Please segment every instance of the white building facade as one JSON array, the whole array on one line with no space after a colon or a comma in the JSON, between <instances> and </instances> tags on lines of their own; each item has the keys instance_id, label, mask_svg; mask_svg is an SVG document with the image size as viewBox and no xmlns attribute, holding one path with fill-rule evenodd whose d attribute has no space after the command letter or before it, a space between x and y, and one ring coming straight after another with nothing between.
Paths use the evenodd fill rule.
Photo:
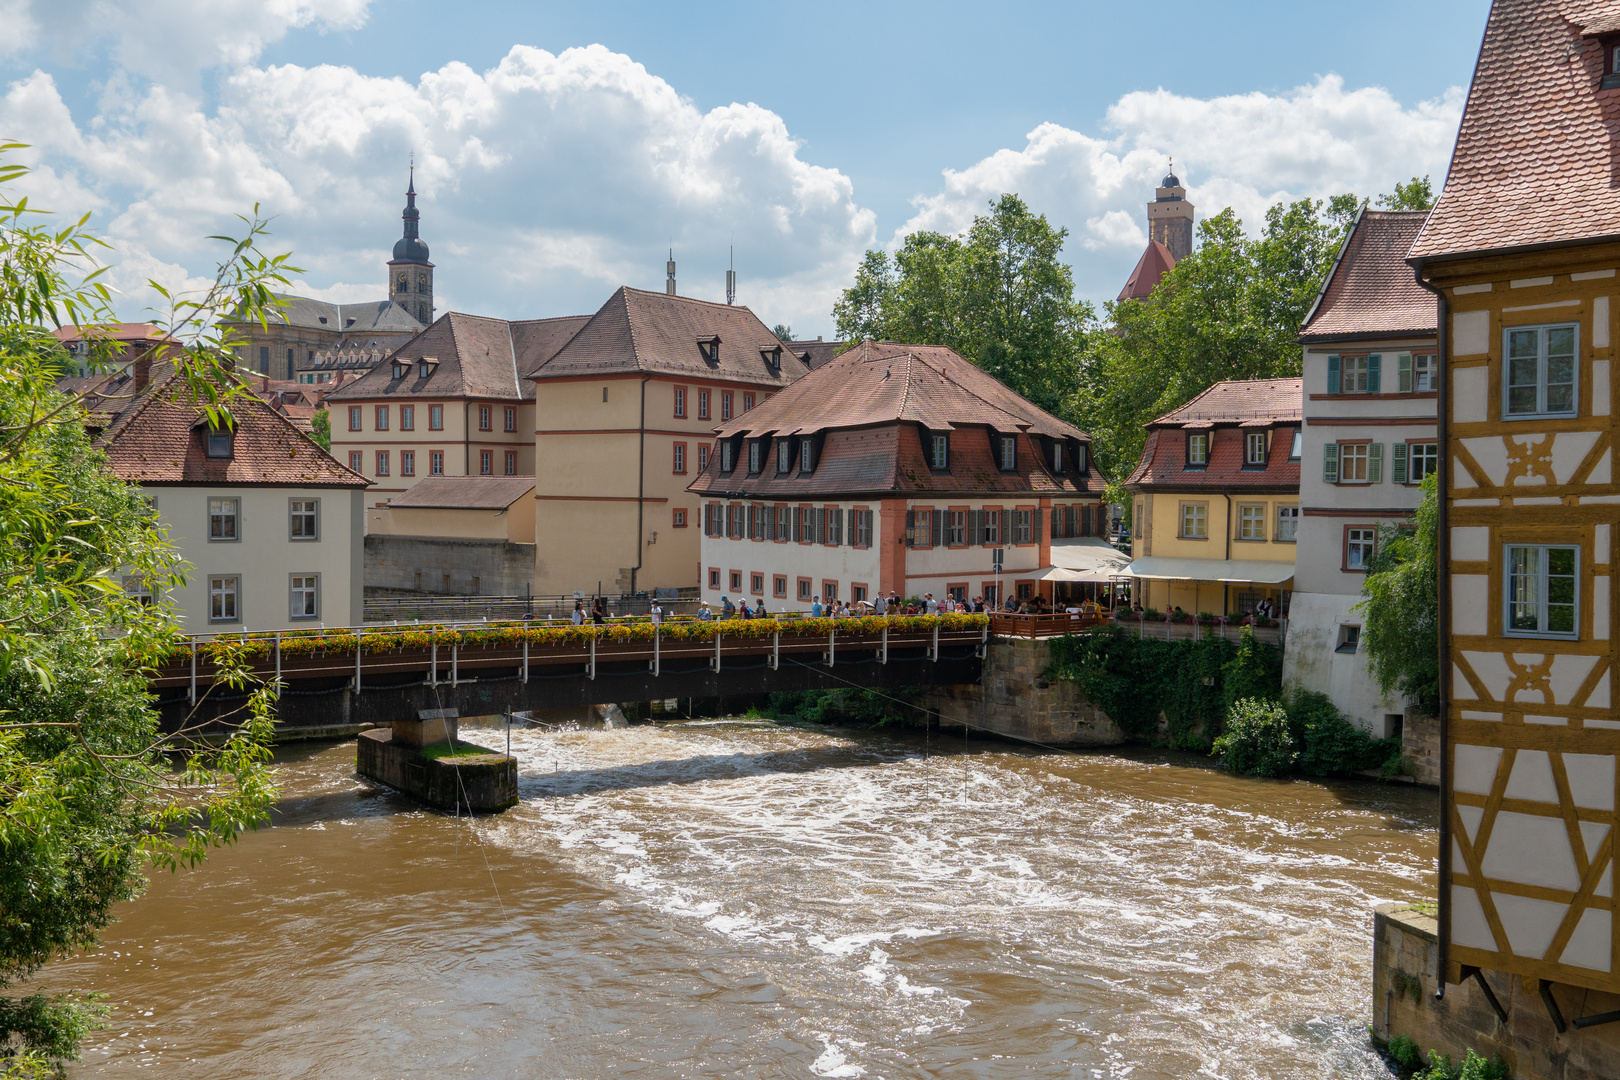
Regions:
<instances>
[{"instance_id":1,"label":"white building facade","mask_svg":"<svg viewBox=\"0 0 1620 1080\"><path fill-rule=\"evenodd\" d=\"M1363 584L1382 531L1408 524L1420 500L1422 481L1439 467L1436 408L1438 382L1437 309L1433 295L1418 287L1402 259L1426 218L1426 213L1363 211L1352 228L1319 298L1303 327L1303 434L1298 545L1284 663L1284 686L1325 693L1348 719L1377 738L1399 734L1407 701L1384 696L1370 671L1361 641Z\"/></svg>"}]
</instances>

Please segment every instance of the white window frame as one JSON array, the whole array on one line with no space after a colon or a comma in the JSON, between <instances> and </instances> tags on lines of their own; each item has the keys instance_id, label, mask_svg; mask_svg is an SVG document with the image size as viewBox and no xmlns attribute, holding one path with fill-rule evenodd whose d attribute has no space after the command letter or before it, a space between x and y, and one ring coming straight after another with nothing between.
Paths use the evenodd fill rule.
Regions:
<instances>
[{"instance_id":1,"label":"white window frame","mask_svg":"<svg viewBox=\"0 0 1620 1080\"><path fill-rule=\"evenodd\" d=\"M1341 357L1341 374L1340 393L1368 393L1370 364L1368 355L1348 355Z\"/></svg>"},{"instance_id":2,"label":"white window frame","mask_svg":"<svg viewBox=\"0 0 1620 1080\"><path fill-rule=\"evenodd\" d=\"M748 471L751 475L761 472L761 449L760 440L754 439L749 441L749 467Z\"/></svg>"},{"instance_id":3,"label":"white window frame","mask_svg":"<svg viewBox=\"0 0 1620 1080\"><path fill-rule=\"evenodd\" d=\"M947 470L949 465L948 436L944 434L932 434L930 465L932 469L939 471Z\"/></svg>"},{"instance_id":4,"label":"white window frame","mask_svg":"<svg viewBox=\"0 0 1620 1080\"><path fill-rule=\"evenodd\" d=\"M1412 392L1432 392L1438 390L1438 367L1436 354L1416 353L1412 355Z\"/></svg>"},{"instance_id":5,"label":"white window frame","mask_svg":"<svg viewBox=\"0 0 1620 1080\"><path fill-rule=\"evenodd\" d=\"M289 575L289 619L297 621L320 619L320 573L296 573Z\"/></svg>"},{"instance_id":6,"label":"white window frame","mask_svg":"<svg viewBox=\"0 0 1620 1080\"><path fill-rule=\"evenodd\" d=\"M804 472L813 472L814 464L814 438L809 436L800 438L800 450L799 471Z\"/></svg>"},{"instance_id":7,"label":"white window frame","mask_svg":"<svg viewBox=\"0 0 1620 1080\"><path fill-rule=\"evenodd\" d=\"M1239 526L1238 539L1245 541L1266 541L1266 528L1267 508L1265 504L1241 504L1239 508Z\"/></svg>"},{"instance_id":8,"label":"white window frame","mask_svg":"<svg viewBox=\"0 0 1620 1080\"><path fill-rule=\"evenodd\" d=\"M1578 640L1580 627L1581 555L1579 546L1571 544L1503 544L1503 604L1502 619L1503 635L1507 637ZM1549 592L1549 552L1566 551L1573 553L1572 570L1573 594L1569 605L1572 629L1566 632L1541 629L1548 624ZM1514 594L1514 551L1533 551L1539 554L1538 566L1532 569L1538 629L1514 628L1512 624L1516 605Z\"/></svg>"},{"instance_id":9,"label":"white window frame","mask_svg":"<svg viewBox=\"0 0 1620 1080\"><path fill-rule=\"evenodd\" d=\"M1419 485L1426 476L1438 470L1439 463L1438 442L1416 442L1408 444L1408 457L1407 474L1408 484ZM1420 475L1416 467L1419 460L1427 462L1427 469ZM1418 452L1419 448L1425 448L1426 452L1420 456Z\"/></svg>"},{"instance_id":10,"label":"white window frame","mask_svg":"<svg viewBox=\"0 0 1620 1080\"><path fill-rule=\"evenodd\" d=\"M952 547L966 546L967 512L960 510L946 510L945 515L945 546Z\"/></svg>"},{"instance_id":11,"label":"white window frame","mask_svg":"<svg viewBox=\"0 0 1620 1080\"><path fill-rule=\"evenodd\" d=\"M1303 443L1303 434L1302 429L1295 428L1292 434L1289 458L1290 461L1298 461L1302 459Z\"/></svg>"},{"instance_id":12,"label":"white window frame","mask_svg":"<svg viewBox=\"0 0 1620 1080\"><path fill-rule=\"evenodd\" d=\"M444 451L430 451L430 475L444 475Z\"/></svg>"},{"instance_id":13,"label":"white window frame","mask_svg":"<svg viewBox=\"0 0 1620 1080\"><path fill-rule=\"evenodd\" d=\"M1341 443L1338 447L1338 484L1369 484L1370 450L1370 443ZM1353 460L1359 462L1360 477L1351 476L1347 465Z\"/></svg>"},{"instance_id":14,"label":"white window frame","mask_svg":"<svg viewBox=\"0 0 1620 1080\"><path fill-rule=\"evenodd\" d=\"M1275 542L1297 542L1298 530L1301 515L1299 505L1286 505L1277 507L1277 525L1274 537Z\"/></svg>"},{"instance_id":15,"label":"white window frame","mask_svg":"<svg viewBox=\"0 0 1620 1080\"><path fill-rule=\"evenodd\" d=\"M1581 356L1578 323L1558 323L1504 327L1502 342L1502 416L1508 420L1576 416L1579 408L1579 373ZM1571 365L1569 385L1569 408L1551 409L1548 402L1550 385L1560 387L1565 383L1549 384L1547 379L1549 363L1548 340L1552 332L1567 330L1571 336ZM1512 398L1515 372L1512 352L1515 335L1532 334L1536 343L1535 356L1523 358L1534 362L1534 383L1535 401L1533 410L1514 410Z\"/></svg>"},{"instance_id":16,"label":"white window frame","mask_svg":"<svg viewBox=\"0 0 1620 1080\"><path fill-rule=\"evenodd\" d=\"M416 476L415 469L414 450L401 450L400 455L400 476Z\"/></svg>"},{"instance_id":17,"label":"white window frame","mask_svg":"<svg viewBox=\"0 0 1620 1080\"><path fill-rule=\"evenodd\" d=\"M210 543L234 543L241 541L241 499L234 497L210 497L207 501L207 535ZM221 523L220 533L216 536L215 523L217 517ZM227 522L229 526L229 535L225 534L224 526Z\"/></svg>"},{"instance_id":18,"label":"white window frame","mask_svg":"<svg viewBox=\"0 0 1620 1080\"><path fill-rule=\"evenodd\" d=\"M375 473L376 477L385 477L390 475L390 451L386 450L380 450L375 452L375 464L376 468Z\"/></svg>"},{"instance_id":19,"label":"white window frame","mask_svg":"<svg viewBox=\"0 0 1620 1080\"><path fill-rule=\"evenodd\" d=\"M353 471L362 474L364 470L363 451L354 450L349 452L349 468Z\"/></svg>"},{"instance_id":20,"label":"white window frame","mask_svg":"<svg viewBox=\"0 0 1620 1080\"><path fill-rule=\"evenodd\" d=\"M414 406L409 404L401 404L400 409L400 431L415 431L414 416Z\"/></svg>"},{"instance_id":21,"label":"white window frame","mask_svg":"<svg viewBox=\"0 0 1620 1080\"><path fill-rule=\"evenodd\" d=\"M1188 466L1207 466L1209 453L1209 432L1194 432L1187 435L1186 454Z\"/></svg>"},{"instance_id":22,"label":"white window frame","mask_svg":"<svg viewBox=\"0 0 1620 1080\"><path fill-rule=\"evenodd\" d=\"M1015 471L1017 466L1016 443L1016 436L1005 435L1000 437L999 466L1002 471Z\"/></svg>"},{"instance_id":23,"label":"white window frame","mask_svg":"<svg viewBox=\"0 0 1620 1080\"><path fill-rule=\"evenodd\" d=\"M1208 504L1200 502L1181 503L1179 518L1179 539L1208 539ZM1190 525L1196 525L1196 531L1189 530Z\"/></svg>"},{"instance_id":24,"label":"white window frame","mask_svg":"<svg viewBox=\"0 0 1620 1080\"><path fill-rule=\"evenodd\" d=\"M1263 431L1253 431L1245 433L1245 450L1244 465L1249 466L1265 466L1267 456L1267 434Z\"/></svg>"},{"instance_id":25,"label":"white window frame","mask_svg":"<svg viewBox=\"0 0 1620 1080\"><path fill-rule=\"evenodd\" d=\"M1376 555L1377 545L1377 528L1373 526L1351 526L1346 528L1344 555L1346 572L1365 572L1368 565ZM1359 563L1354 553L1362 552Z\"/></svg>"},{"instance_id":26,"label":"white window frame","mask_svg":"<svg viewBox=\"0 0 1620 1080\"><path fill-rule=\"evenodd\" d=\"M320 499L294 498L289 500L289 540L293 542L318 542L320 538ZM301 535L299 531L301 523L307 526L309 531Z\"/></svg>"},{"instance_id":27,"label":"white window frame","mask_svg":"<svg viewBox=\"0 0 1620 1080\"><path fill-rule=\"evenodd\" d=\"M223 574L210 574L208 578L208 622L213 623L239 623L243 620L242 601L242 577L238 574L227 573ZM228 614L224 613L227 606L231 609ZM229 587L224 586L226 582L230 583ZM215 614L216 610L221 611L219 615ZM228 599L228 605L224 602Z\"/></svg>"}]
</instances>

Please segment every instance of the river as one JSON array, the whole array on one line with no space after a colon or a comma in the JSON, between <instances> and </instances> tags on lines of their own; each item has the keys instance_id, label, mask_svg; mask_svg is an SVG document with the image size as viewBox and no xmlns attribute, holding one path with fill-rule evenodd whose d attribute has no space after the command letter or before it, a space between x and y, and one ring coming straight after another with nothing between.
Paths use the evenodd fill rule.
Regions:
<instances>
[{"instance_id":1,"label":"river","mask_svg":"<svg viewBox=\"0 0 1620 1080\"><path fill-rule=\"evenodd\" d=\"M88 986L110 995L112 1026L93 1035L74 1077L260 1078L935 1077L1191 1078L1388 1077L1368 1045L1372 904L1432 894L1436 819L1433 792L1374 784L1252 781L1217 772L1199 757L1148 752L1057 754L955 733L859 733L740 721L701 721L609 731L514 732L523 803L502 816L457 821L355 779L353 743L285 748L275 759L284 797L274 822L191 872L157 875L144 897L122 906L99 951L47 968L48 987Z\"/></svg>"}]
</instances>

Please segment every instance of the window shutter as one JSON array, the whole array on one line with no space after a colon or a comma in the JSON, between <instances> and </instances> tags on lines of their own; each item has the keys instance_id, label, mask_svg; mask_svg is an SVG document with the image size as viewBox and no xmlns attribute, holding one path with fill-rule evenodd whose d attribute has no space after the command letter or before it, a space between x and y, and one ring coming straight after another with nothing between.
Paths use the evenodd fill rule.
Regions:
<instances>
[{"instance_id":1,"label":"window shutter","mask_svg":"<svg viewBox=\"0 0 1620 1080\"><path fill-rule=\"evenodd\" d=\"M1043 524L1043 510L1038 507L1033 512L1031 536L1031 541L1037 543L1042 534Z\"/></svg>"},{"instance_id":2,"label":"window shutter","mask_svg":"<svg viewBox=\"0 0 1620 1080\"><path fill-rule=\"evenodd\" d=\"M1009 546L1011 541L1009 533L1012 523L1012 511L1005 509L998 510L999 517L998 546Z\"/></svg>"},{"instance_id":3,"label":"window shutter","mask_svg":"<svg viewBox=\"0 0 1620 1080\"><path fill-rule=\"evenodd\" d=\"M1408 457L1408 445L1402 442L1392 444L1391 480L1392 484L1403 485L1407 483Z\"/></svg>"},{"instance_id":4,"label":"window shutter","mask_svg":"<svg viewBox=\"0 0 1620 1080\"><path fill-rule=\"evenodd\" d=\"M816 542L822 544L827 543L827 511L825 507L816 509Z\"/></svg>"},{"instance_id":5,"label":"window shutter","mask_svg":"<svg viewBox=\"0 0 1620 1080\"><path fill-rule=\"evenodd\" d=\"M945 546L946 539L942 533L944 516L943 510L932 510L930 538L932 546Z\"/></svg>"},{"instance_id":6,"label":"window shutter","mask_svg":"<svg viewBox=\"0 0 1620 1080\"><path fill-rule=\"evenodd\" d=\"M1373 443L1368 446L1368 483L1382 483L1382 470L1383 444Z\"/></svg>"},{"instance_id":7,"label":"window shutter","mask_svg":"<svg viewBox=\"0 0 1620 1080\"><path fill-rule=\"evenodd\" d=\"M1369 354L1368 359L1368 370L1367 393L1381 393L1380 373L1381 369L1381 354Z\"/></svg>"},{"instance_id":8,"label":"window shutter","mask_svg":"<svg viewBox=\"0 0 1620 1080\"><path fill-rule=\"evenodd\" d=\"M966 542L972 546L982 546L983 538L983 515L981 510L969 510L967 516L967 533Z\"/></svg>"},{"instance_id":9,"label":"window shutter","mask_svg":"<svg viewBox=\"0 0 1620 1080\"><path fill-rule=\"evenodd\" d=\"M791 526L790 539L795 542L799 541L801 537L801 511L799 507L795 506L790 509Z\"/></svg>"},{"instance_id":10,"label":"window shutter","mask_svg":"<svg viewBox=\"0 0 1620 1080\"><path fill-rule=\"evenodd\" d=\"M1397 359L1398 370L1397 379L1397 390L1401 393L1410 393L1413 389L1413 370L1412 357L1410 353L1400 353Z\"/></svg>"},{"instance_id":11,"label":"window shutter","mask_svg":"<svg viewBox=\"0 0 1620 1080\"><path fill-rule=\"evenodd\" d=\"M1338 460L1338 445L1334 443L1327 443L1324 447L1324 482L1330 484L1337 484L1339 475Z\"/></svg>"},{"instance_id":12,"label":"window shutter","mask_svg":"<svg viewBox=\"0 0 1620 1080\"><path fill-rule=\"evenodd\" d=\"M1088 505L1081 508L1081 535L1088 537L1093 535L1094 523L1093 508Z\"/></svg>"},{"instance_id":13,"label":"window shutter","mask_svg":"<svg viewBox=\"0 0 1620 1080\"><path fill-rule=\"evenodd\" d=\"M1328 360L1328 369L1327 394L1337 394L1341 392L1341 374L1340 357L1336 355L1329 355Z\"/></svg>"}]
</instances>

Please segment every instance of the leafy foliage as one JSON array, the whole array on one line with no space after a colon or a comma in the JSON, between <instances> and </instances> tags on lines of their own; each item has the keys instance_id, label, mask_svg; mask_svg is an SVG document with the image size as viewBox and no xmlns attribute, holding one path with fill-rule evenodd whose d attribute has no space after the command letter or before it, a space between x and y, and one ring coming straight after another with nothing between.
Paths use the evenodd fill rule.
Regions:
<instances>
[{"instance_id":1,"label":"leafy foliage","mask_svg":"<svg viewBox=\"0 0 1620 1080\"><path fill-rule=\"evenodd\" d=\"M323 408L318 410L312 415L311 432L312 439L325 451L331 453L331 418L329 409Z\"/></svg>"},{"instance_id":2,"label":"leafy foliage","mask_svg":"<svg viewBox=\"0 0 1620 1080\"><path fill-rule=\"evenodd\" d=\"M106 372L121 360L112 334L96 331L114 320L108 293L90 256L100 244L84 219L56 229L41 223L42 212L0 190L0 895L0 992L36 976L49 959L92 946L116 903L140 892L143 867L188 867L264 819L274 793L266 767L273 701L268 687L250 688L239 668L224 667L223 684L246 699L240 727L221 746L208 746L191 727L165 735L149 702L143 670L168 652L175 624L167 601L147 605L125 590L120 577L140 579L158 596L184 573L140 493L109 474L86 434L79 402L55 388L67 358L51 331L72 322L92 344L91 370ZM264 223L254 218L202 295L165 294L168 343L162 359L174 369L176 393L228 426L230 401L246 389L222 360L232 343L213 328L224 307L261 312L286 263L257 252ZM100 1007L85 997L39 993L0 999L0 1055L24 1066L53 1066L72 1058ZM0 158L0 185L23 173Z\"/></svg>"},{"instance_id":3,"label":"leafy foliage","mask_svg":"<svg viewBox=\"0 0 1620 1080\"><path fill-rule=\"evenodd\" d=\"M852 284L833 306L839 335L849 340L870 339L948 346L1046 410L1060 414L1070 403L1081 357L1097 334L1090 305L1074 300L1072 270L1059 259L1067 231L1052 227L1044 216L1033 214L1017 195L1006 194L990 204L990 213L976 217L964 236L950 236L933 232L911 233L893 257L880 250L867 251Z\"/></svg>"},{"instance_id":4,"label":"leafy foliage","mask_svg":"<svg viewBox=\"0 0 1620 1080\"><path fill-rule=\"evenodd\" d=\"M1416 1070L1423 1062L1417 1045L1406 1035L1394 1035L1387 1044L1386 1051L1391 1060L1402 1070L1409 1071Z\"/></svg>"},{"instance_id":5,"label":"leafy foliage","mask_svg":"<svg viewBox=\"0 0 1620 1080\"><path fill-rule=\"evenodd\" d=\"M1432 190L1429 175L1414 177L1406 183L1397 182L1392 193L1379 196L1375 204L1381 208L1398 211L1414 211L1429 210L1435 205L1436 197Z\"/></svg>"},{"instance_id":6,"label":"leafy foliage","mask_svg":"<svg viewBox=\"0 0 1620 1080\"><path fill-rule=\"evenodd\" d=\"M1453 1064L1449 1056L1437 1051L1430 1050L1428 1067L1414 1074L1410 1080L1506 1080L1508 1073L1506 1067L1498 1057L1485 1058L1472 1049L1468 1049L1461 1064Z\"/></svg>"},{"instance_id":7,"label":"leafy foliage","mask_svg":"<svg viewBox=\"0 0 1620 1080\"><path fill-rule=\"evenodd\" d=\"M1437 572L1438 507L1437 476L1433 473L1423 481L1421 501L1414 515L1413 529L1381 528L1378 545L1363 582L1363 600L1356 608L1364 617L1362 640L1371 672L1386 696L1401 694L1431 716L1438 711L1440 683Z\"/></svg>"},{"instance_id":8,"label":"leafy foliage","mask_svg":"<svg viewBox=\"0 0 1620 1080\"><path fill-rule=\"evenodd\" d=\"M1276 702L1257 699L1243 699L1236 702L1228 712L1224 732L1215 740L1213 748L1234 771L1245 775L1261 777L1280 777L1288 774L1294 766L1298 753L1286 712Z\"/></svg>"},{"instance_id":9,"label":"leafy foliage","mask_svg":"<svg viewBox=\"0 0 1620 1080\"><path fill-rule=\"evenodd\" d=\"M898 688L881 692L862 689L845 689L779 692L770 694L766 711L772 718L789 723L831 724L866 726L877 726L891 721L914 723L923 718L920 710L905 704L919 697L920 691L914 688Z\"/></svg>"},{"instance_id":10,"label":"leafy foliage","mask_svg":"<svg viewBox=\"0 0 1620 1080\"><path fill-rule=\"evenodd\" d=\"M794 341L792 326L787 324L779 323L772 327L772 334L779 340L785 342L790 342Z\"/></svg>"},{"instance_id":11,"label":"leafy foliage","mask_svg":"<svg viewBox=\"0 0 1620 1080\"><path fill-rule=\"evenodd\" d=\"M1317 692L1300 690L1295 692L1286 703L1286 709L1299 754L1296 769L1306 775L1324 777L1341 777L1381 767L1392 758L1399 762L1401 747L1399 739L1376 740L1343 716L1326 695Z\"/></svg>"},{"instance_id":12,"label":"leafy foliage","mask_svg":"<svg viewBox=\"0 0 1620 1080\"><path fill-rule=\"evenodd\" d=\"M1275 698L1280 691L1281 658L1275 648L1255 640L1248 631L1237 645L1220 637L1171 640L1137 637L1113 625L1052 640L1050 677L1070 679L1128 735L1143 742L1156 739L1162 715L1171 744L1183 748L1202 748L1218 730L1229 704L1231 687L1247 687L1257 694Z\"/></svg>"}]
</instances>

